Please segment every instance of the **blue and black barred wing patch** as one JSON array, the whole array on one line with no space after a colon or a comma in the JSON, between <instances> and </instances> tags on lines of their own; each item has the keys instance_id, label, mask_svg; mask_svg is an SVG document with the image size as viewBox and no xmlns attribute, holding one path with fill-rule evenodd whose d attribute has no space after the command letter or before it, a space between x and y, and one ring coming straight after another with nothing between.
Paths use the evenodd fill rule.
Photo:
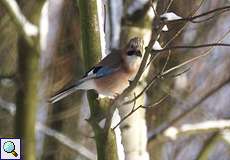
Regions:
<instances>
[{"instance_id":1,"label":"blue and black barred wing patch","mask_svg":"<svg viewBox=\"0 0 230 160\"><path fill-rule=\"evenodd\" d=\"M98 78L110 75L111 74L117 70L117 69L106 67L101 66L98 66L94 67L85 74L84 77L85 78L89 77L94 78Z\"/></svg>"}]
</instances>

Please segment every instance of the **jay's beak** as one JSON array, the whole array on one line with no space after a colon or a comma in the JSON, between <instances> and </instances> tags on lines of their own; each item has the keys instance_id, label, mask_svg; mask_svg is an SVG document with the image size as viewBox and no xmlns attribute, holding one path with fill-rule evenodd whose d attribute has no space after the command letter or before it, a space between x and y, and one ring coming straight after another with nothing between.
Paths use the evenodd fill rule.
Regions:
<instances>
[{"instance_id":1,"label":"jay's beak","mask_svg":"<svg viewBox=\"0 0 230 160\"><path fill-rule=\"evenodd\" d=\"M139 57L142 57L142 55L141 51L136 51L136 55Z\"/></svg>"}]
</instances>

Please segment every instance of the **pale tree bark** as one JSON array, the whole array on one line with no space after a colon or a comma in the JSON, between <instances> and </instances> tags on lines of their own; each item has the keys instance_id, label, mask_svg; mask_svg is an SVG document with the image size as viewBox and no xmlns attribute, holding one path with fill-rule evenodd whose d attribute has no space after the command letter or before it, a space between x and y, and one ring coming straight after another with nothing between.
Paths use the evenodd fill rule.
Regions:
<instances>
[{"instance_id":1,"label":"pale tree bark","mask_svg":"<svg viewBox=\"0 0 230 160\"><path fill-rule=\"evenodd\" d=\"M150 40L151 32L151 22L153 17L148 15L154 14L150 12L152 11L150 7L145 8L149 1L142 1L134 0L132 1L124 1L123 22L121 27L120 42L120 47L123 47L124 44L127 44L128 40L136 36L142 37L144 40L144 46L147 46ZM145 109L139 108L136 112L132 114L123 122L122 122L120 126L122 135L122 143L124 147L125 153L125 160L145 160L149 159L149 155L147 149L147 129L145 115ZM134 109L141 105L146 104L146 97L144 93L143 95L134 102L121 107L119 107L119 112L122 119ZM147 74L143 74L141 84L136 87L126 100L132 99L143 90L145 85L144 78ZM137 10L143 12L139 17L135 14ZM132 18L133 15L136 18Z\"/></svg>"},{"instance_id":2,"label":"pale tree bark","mask_svg":"<svg viewBox=\"0 0 230 160\"><path fill-rule=\"evenodd\" d=\"M39 84L38 94L39 96L38 110L37 117L37 121L40 123L45 123L47 119L48 111L49 108L51 107L47 101L50 96L52 93L52 89L51 88L53 80L52 67L54 60L55 55L60 34L61 24L62 16L61 18L64 2L63 0L47 0L43 6L40 21L40 46L41 50L40 55L40 60L39 69L41 73L41 80ZM42 132L38 131L37 134L37 148L38 158L41 158L43 150L43 146L45 148L43 144L45 136Z\"/></svg>"},{"instance_id":3,"label":"pale tree bark","mask_svg":"<svg viewBox=\"0 0 230 160\"><path fill-rule=\"evenodd\" d=\"M94 64L98 62L101 56L100 31L98 19L97 4L97 0L87 1L83 0L79 0L80 17L81 27L81 34L83 50L84 59L86 68L87 69L91 68ZM96 100L97 96L94 92L91 91L87 93L89 103L90 111L91 115L88 121L91 125L94 131L94 135L97 149L97 160L116 160L117 158L116 142L113 130L106 131L101 128L99 124L101 120L101 116L103 116L102 108L106 109L105 103L101 101L100 103Z\"/></svg>"}]
</instances>

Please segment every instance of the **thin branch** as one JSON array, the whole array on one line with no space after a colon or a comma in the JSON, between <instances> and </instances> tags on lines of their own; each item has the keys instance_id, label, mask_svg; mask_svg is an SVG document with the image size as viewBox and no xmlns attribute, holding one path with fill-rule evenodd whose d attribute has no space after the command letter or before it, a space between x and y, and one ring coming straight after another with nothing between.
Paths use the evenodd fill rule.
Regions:
<instances>
[{"instance_id":1,"label":"thin branch","mask_svg":"<svg viewBox=\"0 0 230 160\"><path fill-rule=\"evenodd\" d=\"M174 46L166 47L162 49L158 50L152 50L152 53L161 52L167 51L169 50L184 49L194 49L203 48L217 46L221 46L230 47L230 44L222 43L210 43L210 44L194 45L195 46L191 45L189 45L185 46L187 45L178 46Z\"/></svg>"},{"instance_id":2,"label":"thin branch","mask_svg":"<svg viewBox=\"0 0 230 160\"><path fill-rule=\"evenodd\" d=\"M121 122L118 122L118 124L114 126L116 127L112 128L114 130L115 129L124 121L129 117L140 108L142 108L141 104L140 106L136 107L136 108L131 110L131 112L130 112L124 117L119 121Z\"/></svg>"},{"instance_id":3,"label":"thin branch","mask_svg":"<svg viewBox=\"0 0 230 160\"><path fill-rule=\"evenodd\" d=\"M188 115L198 107L199 107L201 103L214 94L219 90L227 85L230 81L230 77L229 77L226 79L220 84L216 86L207 93L207 94L200 98L200 100L193 104L185 108L188 108L182 113L170 121L163 124L159 127L154 130L154 131L150 133L148 140L148 142L154 140L168 129L179 121L183 118Z\"/></svg>"},{"instance_id":4,"label":"thin branch","mask_svg":"<svg viewBox=\"0 0 230 160\"><path fill-rule=\"evenodd\" d=\"M131 113L129 113L124 117L121 119L119 123L112 128L113 130L117 128L122 122L130 116L142 106L139 106L136 108L135 109L136 105L136 100L134 100L134 103L131 111L129 112ZM134 99L136 99L136 95L134 93Z\"/></svg>"},{"instance_id":5,"label":"thin branch","mask_svg":"<svg viewBox=\"0 0 230 160\"><path fill-rule=\"evenodd\" d=\"M140 93L134 98L123 103L122 104L122 105L126 105L131 103L136 100L144 93L154 84L156 83L158 79L174 78L183 74L190 70L190 68L189 68L185 70L184 71L179 73L175 75L169 76L165 78L164 76L163 78L163 73L159 74L155 76L151 79L150 83L148 83Z\"/></svg>"},{"instance_id":6,"label":"thin branch","mask_svg":"<svg viewBox=\"0 0 230 160\"><path fill-rule=\"evenodd\" d=\"M36 128L38 130L42 132L46 135L52 137L58 141L62 144L75 151L76 151L83 156L90 160L94 160L96 159L96 155L93 153L88 149L82 145L72 140L68 137L63 134L60 133L55 130L45 126L46 125L40 124L42 123L37 123Z\"/></svg>"},{"instance_id":7,"label":"thin branch","mask_svg":"<svg viewBox=\"0 0 230 160\"><path fill-rule=\"evenodd\" d=\"M177 137L181 135L185 135L196 134L210 132L220 131L225 129L229 129L230 127L230 120L209 120L211 121L206 121L193 124L184 124L181 126L177 128L172 126L168 128L168 129L164 131L163 135L166 137L171 139L172 140L176 140Z\"/></svg>"},{"instance_id":8,"label":"thin branch","mask_svg":"<svg viewBox=\"0 0 230 160\"><path fill-rule=\"evenodd\" d=\"M188 109L177 117L172 120L169 122L165 123L156 129L149 135L149 138L148 142L155 139L155 138L166 130L171 126L177 122L184 117L191 113L197 107L207 98L213 94L221 88L226 84L229 82L229 78L208 93L199 100L201 101L199 101L190 107L188 107ZM195 61L200 58L204 57L210 54L212 49L214 48L214 46L208 49L201 55L195 57L176 66L162 73L162 75L165 75L177 69ZM218 43L222 41L230 32L230 29L229 31L225 33L223 37L218 41Z\"/></svg>"},{"instance_id":9,"label":"thin branch","mask_svg":"<svg viewBox=\"0 0 230 160\"><path fill-rule=\"evenodd\" d=\"M160 54L158 53L154 55L152 54L151 53L150 59L146 66L146 68L153 62L155 61Z\"/></svg>"},{"instance_id":10,"label":"thin branch","mask_svg":"<svg viewBox=\"0 0 230 160\"><path fill-rule=\"evenodd\" d=\"M16 75L14 74L9 74L5 75L0 75L0 80L3 79L8 79L15 80Z\"/></svg>"},{"instance_id":11,"label":"thin branch","mask_svg":"<svg viewBox=\"0 0 230 160\"><path fill-rule=\"evenodd\" d=\"M170 22L175 22L184 21L188 21L193 22L193 21L196 23L196 21L193 20L200 18L211 14L216 12L220 12L221 13L217 15L219 15L225 12L230 11L230 6L227 6L223 7L217 8L207 12L200 14L196 16L189 17L173 20L168 21L163 19L162 19L165 23Z\"/></svg>"},{"instance_id":12,"label":"thin branch","mask_svg":"<svg viewBox=\"0 0 230 160\"><path fill-rule=\"evenodd\" d=\"M174 39L180 35L180 34L189 23L188 22L187 20L186 22L175 35L171 36L173 37L169 39L165 44L163 48L167 47ZM197 11L201 8L202 4L204 4L205 1L208 1L206 0L202 0L197 9L194 10L192 14L191 12L191 16L194 16Z\"/></svg>"},{"instance_id":13,"label":"thin branch","mask_svg":"<svg viewBox=\"0 0 230 160\"><path fill-rule=\"evenodd\" d=\"M163 71L161 74L158 74L153 77L150 82L150 83L147 84L144 88L136 97L132 99L122 103L122 105L126 105L131 103L136 100L140 97L141 97L141 95L147 91L152 85L156 83L158 79L164 79L166 78L162 76ZM169 78L173 78L181 75L182 74L183 74L189 70L191 68L187 69L184 71L172 76L169 76Z\"/></svg>"},{"instance_id":14,"label":"thin branch","mask_svg":"<svg viewBox=\"0 0 230 160\"><path fill-rule=\"evenodd\" d=\"M170 1L163 13L169 12L168 11L171 6L173 2L173 0L170 0Z\"/></svg>"},{"instance_id":15,"label":"thin branch","mask_svg":"<svg viewBox=\"0 0 230 160\"><path fill-rule=\"evenodd\" d=\"M200 55L186 61L165 71L153 77L149 84L140 92L136 98L138 98L146 91L155 83L156 79L161 79L166 75L176 70L193 62L194 62L199 59L206 56L212 52L208 52L212 49L208 49L207 51ZM176 77L188 71L191 68L189 68L184 71L176 75L170 76L172 77ZM127 101L122 104L123 105L127 104L132 103L134 99Z\"/></svg>"},{"instance_id":16,"label":"thin branch","mask_svg":"<svg viewBox=\"0 0 230 160\"><path fill-rule=\"evenodd\" d=\"M20 32L23 34L28 43L32 46L34 45L34 40L33 42L32 36L37 36L38 34L38 27L28 21L21 11L16 1L14 0L1 0L0 2L4 7L9 14L13 20L19 31Z\"/></svg>"},{"instance_id":17,"label":"thin branch","mask_svg":"<svg viewBox=\"0 0 230 160\"><path fill-rule=\"evenodd\" d=\"M151 6L153 10L154 14L157 20L158 18L160 21L160 17L156 11L153 1L151 2Z\"/></svg>"},{"instance_id":18,"label":"thin branch","mask_svg":"<svg viewBox=\"0 0 230 160\"><path fill-rule=\"evenodd\" d=\"M178 35L179 37L180 32L181 33L188 23L187 21L178 32L170 39L166 42L164 47L163 48L167 47ZM151 56L150 60L147 65L148 67L154 59L155 60L158 56L159 55L161 54L157 54L154 56L151 55ZM202 0L199 6L191 15L193 16L199 9L206 0Z\"/></svg>"},{"instance_id":19,"label":"thin branch","mask_svg":"<svg viewBox=\"0 0 230 160\"><path fill-rule=\"evenodd\" d=\"M16 109L16 105L14 103L8 102L3 99L0 97L0 108L8 112L12 115L15 115Z\"/></svg>"},{"instance_id":20,"label":"thin branch","mask_svg":"<svg viewBox=\"0 0 230 160\"><path fill-rule=\"evenodd\" d=\"M144 56L138 71L133 81L132 80L132 84L126 89L125 90L119 97L118 99L123 99L122 97L124 97L133 90L136 86L138 82L142 75L146 65L146 63L151 52L152 47L158 39L159 36L162 31L163 25L161 25L158 30L156 35L158 36L153 36L152 34L151 39L145 51Z\"/></svg>"},{"instance_id":21,"label":"thin branch","mask_svg":"<svg viewBox=\"0 0 230 160\"><path fill-rule=\"evenodd\" d=\"M220 15L226 11L222 11L222 12L217 13L205 19L201 20L193 20L192 23L199 23L206 22Z\"/></svg>"},{"instance_id":22,"label":"thin branch","mask_svg":"<svg viewBox=\"0 0 230 160\"><path fill-rule=\"evenodd\" d=\"M166 77L169 78L174 78L179 76L187 72L192 68L190 67L186 69L181 72L178 73L174 75L168 76Z\"/></svg>"},{"instance_id":23,"label":"thin branch","mask_svg":"<svg viewBox=\"0 0 230 160\"><path fill-rule=\"evenodd\" d=\"M189 19L190 21L198 18L203 17L216 12L221 11L223 13L227 11L230 11L230 6L227 6L223 7L217 8L207 12L201 14L196 16L190 17L188 17L188 21Z\"/></svg>"},{"instance_id":24,"label":"thin branch","mask_svg":"<svg viewBox=\"0 0 230 160\"><path fill-rule=\"evenodd\" d=\"M140 96L154 84L156 79L161 79L166 75L178 69L191 63L196 61L197 60L210 54L212 49L216 46L212 46L212 47L208 49L200 55L186 61L165 71L160 74L157 75L153 77L150 83L140 92L136 98L138 99ZM218 42L218 44L220 44L219 42L223 40L230 32L230 29L229 31L225 33L225 34ZM189 68L184 71L176 75L170 76L172 77L176 77L188 71L191 68ZM134 99L127 101L122 104L123 105L127 104L132 103ZM155 57L158 55L157 53Z\"/></svg>"},{"instance_id":25,"label":"thin branch","mask_svg":"<svg viewBox=\"0 0 230 160\"><path fill-rule=\"evenodd\" d=\"M142 108L146 108L147 109L152 108L158 105L168 98L169 95L166 95L161 98L156 102L143 106Z\"/></svg>"},{"instance_id":26,"label":"thin branch","mask_svg":"<svg viewBox=\"0 0 230 160\"><path fill-rule=\"evenodd\" d=\"M173 67L166 71L161 74L164 75L165 75L175 70L184 66L197 60L210 54L212 49L216 46L212 46L212 47L208 49L200 55L186 61L174 67ZM219 44L230 32L230 29L229 31L225 33L223 37L220 38L217 43Z\"/></svg>"},{"instance_id":27,"label":"thin branch","mask_svg":"<svg viewBox=\"0 0 230 160\"><path fill-rule=\"evenodd\" d=\"M163 24L161 24L156 32L156 35L158 36L153 36L153 33L152 35L149 43L148 46L145 51L141 64L137 73L135 77L130 86L123 91L123 93L118 96L114 101L111 107L110 106L109 114L106 119L106 121L104 129L107 131L109 131L111 124L112 116L116 108L117 107L121 104L124 98L127 95L137 86L138 82L142 75L144 70L152 48L154 44L155 44L158 39L161 32L162 32ZM156 17L158 17L157 15Z\"/></svg>"},{"instance_id":28,"label":"thin branch","mask_svg":"<svg viewBox=\"0 0 230 160\"><path fill-rule=\"evenodd\" d=\"M139 109L142 108L147 109L152 108L158 105L164 101L168 96L167 94L166 96L164 96L161 98L156 102L155 103L143 106L141 105L135 108L136 100L137 99L135 96L134 101L134 105L132 109L126 116L122 118L118 124L114 126L116 127L113 128L113 130L117 127L124 121Z\"/></svg>"},{"instance_id":29,"label":"thin branch","mask_svg":"<svg viewBox=\"0 0 230 160\"><path fill-rule=\"evenodd\" d=\"M168 74L175 70L180 68L188 64L196 61L197 60L210 54L212 52L205 52L204 54L197 56L182 63L178 65L173 67L166 71L161 74L163 76Z\"/></svg>"},{"instance_id":30,"label":"thin branch","mask_svg":"<svg viewBox=\"0 0 230 160\"><path fill-rule=\"evenodd\" d=\"M60 142L64 145L77 152L83 156L90 160L94 160L96 159L96 155L82 145L75 142L68 137L64 135L61 133L57 132L57 131L47 127L39 122L36 125L36 129L44 133L44 134L54 138ZM5 110L11 114L13 116L15 115L16 107L16 106L14 103L8 102L0 98L0 108Z\"/></svg>"},{"instance_id":31,"label":"thin branch","mask_svg":"<svg viewBox=\"0 0 230 160\"><path fill-rule=\"evenodd\" d=\"M145 86L143 90L135 97L132 99L122 103L122 105L126 105L131 103L136 100L144 93L156 82L157 78L157 76L154 76L150 82L150 83L147 84L147 86Z\"/></svg>"},{"instance_id":32,"label":"thin branch","mask_svg":"<svg viewBox=\"0 0 230 160\"><path fill-rule=\"evenodd\" d=\"M169 61L171 53L171 50L168 50L168 53L166 61L162 69L161 73L163 73L164 72L167 65Z\"/></svg>"},{"instance_id":33,"label":"thin branch","mask_svg":"<svg viewBox=\"0 0 230 160\"><path fill-rule=\"evenodd\" d=\"M216 131L218 132L216 132L204 142L203 146L196 158L196 160L207 160L210 152L212 151L214 150L212 150L216 143L220 141L219 140L221 136L220 132Z\"/></svg>"}]
</instances>

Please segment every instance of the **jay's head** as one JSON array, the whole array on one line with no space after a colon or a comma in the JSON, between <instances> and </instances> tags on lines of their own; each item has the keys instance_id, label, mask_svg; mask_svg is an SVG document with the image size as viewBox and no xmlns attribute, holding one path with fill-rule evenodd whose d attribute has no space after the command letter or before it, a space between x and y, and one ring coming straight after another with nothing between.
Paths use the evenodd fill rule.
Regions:
<instances>
[{"instance_id":1,"label":"jay's head","mask_svg":"<svg viewBox=\"0 0 230 160\"><path fill-rule=\"evenodd\" d=\"M139 38L140 37L136 37L131 39L126 47L126 53L125 51L126 61L129 65L130 67L133 66L139 65L142 59L143 50L144 44L143 39Z\"/></svg>"},{"instance_id":2,"label":"jay's head","mask_svg":"<svg viewBox=\"0 0 230 160\"><path fill-rule=\"evenodd\" d=\"M129 42L127 46L127 54L126 52L127 56L133 57L131 56L136 57L140 57L140 58L142 57L143 47L143 39L142 39L138 37L134 37L136 38L132 38Z\"/></svg>"}]
</instances>

